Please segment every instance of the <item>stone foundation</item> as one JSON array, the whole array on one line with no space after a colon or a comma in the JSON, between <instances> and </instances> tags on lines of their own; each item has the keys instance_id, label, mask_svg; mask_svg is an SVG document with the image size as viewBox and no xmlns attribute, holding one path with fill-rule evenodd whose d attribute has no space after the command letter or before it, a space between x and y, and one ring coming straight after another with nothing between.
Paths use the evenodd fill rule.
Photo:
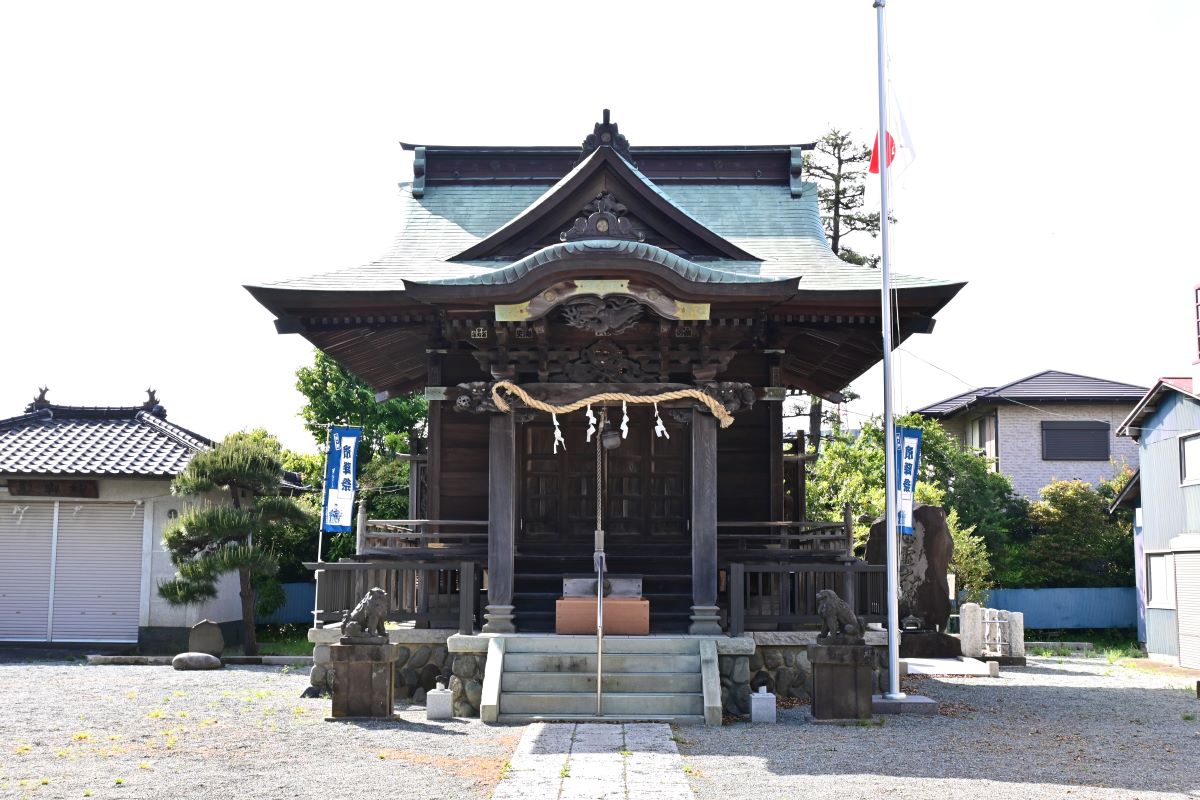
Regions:
<instances>
[{"instance_id":1,"label":"stone foundation","mask_svg":"<svg viewBox=\"0 0 1200 800\"><path fill-rule=\"evenodd\" d=\"M451 668L452 673L448 687L452 693L452 709L455 717L479 717L482 694L482 685L485 672L487 657L486 653L456 653L452 655Z\"/></svg>"},{"instance_id":2,"label":"stone foundation","mask_svg":"<svg viewBox=\"0 0 1200 800\"><path fill-rule=\"evenodd\" d=\"M424 703L426 692L434 688L438 682L448 685L451 680L451 660L446 649L446 639L457 631L437 629L389 629L388 634L389 642L399 645L395 676L395 698L420 705ZM309 630L308 639L314 643L313 666L310 672L310 684L323 692L332 692L336 666L331 661L330 645L338 642L341 636L340 627L334 626Z\"/></svg>"}]
</instances>

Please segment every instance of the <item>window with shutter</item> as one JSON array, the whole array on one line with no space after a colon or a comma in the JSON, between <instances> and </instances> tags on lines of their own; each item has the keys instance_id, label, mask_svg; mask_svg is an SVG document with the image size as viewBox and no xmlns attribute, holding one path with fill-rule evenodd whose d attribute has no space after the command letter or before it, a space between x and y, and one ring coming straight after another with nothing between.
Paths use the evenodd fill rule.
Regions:
<instances>
[{"instance_id":1,"label":"window with shutter","mask_svg":"<svg viewBox=\"0 0 1200 800\"><path fill-rule=\"evenodd\" d=\"M1043 460L1084 461L1109 461L1110 424L1105 422L1093 421L1044 421L1041 423L1043 444Z\"/></svg>"}]
</instances>

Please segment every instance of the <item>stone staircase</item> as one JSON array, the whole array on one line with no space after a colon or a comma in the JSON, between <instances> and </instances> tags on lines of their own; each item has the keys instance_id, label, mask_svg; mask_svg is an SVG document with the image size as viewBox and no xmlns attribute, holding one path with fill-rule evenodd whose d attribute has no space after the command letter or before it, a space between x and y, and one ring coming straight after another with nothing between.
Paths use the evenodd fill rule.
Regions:
<instances>
[{"instance_id":1,"label":"stone staircase","mask_svg":"<svg viewBox=\"0 0 1200 800\"><path fill-rule=\"evenodd\" d=\"M596 716L596 640L594 636L515 635L494 639L489 646L481 715L485 721L508 722L606 720L721 724L720 690L715 643L710 639L676 636L605 636L603 660L603 716Z\"/></svg>"}]
</instances>

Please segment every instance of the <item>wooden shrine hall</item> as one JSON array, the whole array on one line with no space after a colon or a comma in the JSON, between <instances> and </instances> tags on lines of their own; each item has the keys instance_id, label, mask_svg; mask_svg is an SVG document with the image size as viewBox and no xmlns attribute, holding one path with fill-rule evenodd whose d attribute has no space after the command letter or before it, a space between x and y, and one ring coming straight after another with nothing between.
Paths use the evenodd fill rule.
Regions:
<instances>
[{"instance_id":1,"label":"wooden shrine hall","mask_svg":"<svg viewBox=\"0 0 1200 800\"><path fill-rule=\"evenodd\" d=\"M840 261L825 241L815 184L803 180L803 156L812 145L728 146L633 146L606 113L579 147L413 146L414 178L401 186L404 226L391 253L365 266L247 288L275 316L278 333L300 334L375 389L380 400L420 391L430 400L425 454L413 459L413 520L370 521L360 532L356 562L326 565L327 578L370 566L439 577L391 587L394 618L496 633L555 631L569 579L595 575L596 530L601 517L606 565L615 587L626 577L647 606L651 632L712 635L755 629L787 630L816 621L811 596L833 586L869 620L882 619L882 581L854 580L866 567L853 554L847 521L807 522L801 501L803 457L785 451L782 405L789 393L804 392L837 403L843 389L881 359L880 271ZM895 275L898 340L933 330L934 317L963 284ZM351 605L361 584L320 591L328 616ZM589 438L589 409L547 413L589 399L596 428ZM654 404L639 400L674 393Z\"/></svg>"}]
</instances>

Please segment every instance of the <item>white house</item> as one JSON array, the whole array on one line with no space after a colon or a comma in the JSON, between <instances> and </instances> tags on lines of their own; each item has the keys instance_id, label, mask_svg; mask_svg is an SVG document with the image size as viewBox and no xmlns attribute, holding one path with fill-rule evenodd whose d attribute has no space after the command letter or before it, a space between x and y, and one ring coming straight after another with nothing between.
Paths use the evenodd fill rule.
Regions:
<instances>
[{"instance_id":1,"label":"white house","mask_svg":"<svg viewBox=\"0 0 1200 800\"><path fill-rule=\"evenodd\" d=\"M210 440L169 422L153 391L140 407L80 407L49 404L44 389L22 416L0 420L0 601L0 641L118 643L136 644L144 651L176 651L186 645L188 627L205 617L221 623L227 643L240 642L240 608L236 576L223 577L218 597L200 606L169 606L156 592L157 583L175 576L175 569L161 543L164 526L191 502L170 494L170 482L196 453L213 446Z\"/></svg>"}]
</instances>

